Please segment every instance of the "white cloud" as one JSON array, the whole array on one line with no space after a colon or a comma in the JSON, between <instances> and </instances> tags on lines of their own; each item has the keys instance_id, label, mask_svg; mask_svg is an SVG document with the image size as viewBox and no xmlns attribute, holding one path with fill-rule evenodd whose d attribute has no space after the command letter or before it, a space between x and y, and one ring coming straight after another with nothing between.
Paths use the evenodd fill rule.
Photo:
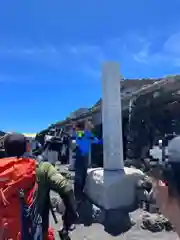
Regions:
<instances>
[{"instance_id":1,"label":"white cloud","mask_svg":"<svg viewBox=\"0 0 180 240\"><path fill-rule=\"evenodd\" d=\"M152 44L148 42L146 43L145 43L141 50L136 54L133 54L133 56L134 60L140 63L144 63L147 64L148 62L149 53L149 49L151 45Z\"/></svg>"},{"instance_id":2,"label":"white cloud","mask_svg":"<svg viewBox=\"0 0 180 240\"><path fill-rule=\"evenodd\" d=\"M20 59L26 61L31 61L37 64L43 64L48 67L51 67L57 69L68 67L72 69L81 68L85 73L85 69L87 69L87 72L90 72L90 69L98 65L103 61L104 57L103 52L100 46L88 45L87 43L82 45L71 45L53 46L51 45L43 47L35 46L30 47L18 46L14 47L0 46L0 57L4 57ZM83 68L84 65L84 70Z\"/></svg>"},{"instance_id":3,"label":"white cloud","mask_svg":"<svg viewBox=\"0 0 180 240\"><path fill-rule=\"evenodd\" d=\"M86 44L86 43L79 45L65 45L55 46L50 44L45 46L34 46L30 47L18 46L13 48L0 46L0 56L6 56L25 60L31 61L35 64L38 64L58 70L63 69L70 69L76 73L77 72L90 77L92 79L100 79L101 69L102 63L105 61L112 60L122 62L126 59L126 62L135 62L142 65L149 65L168 64L171 66L180 66L180 32L168 37L162 44L161 48L152 51L154 45L156 44L157 36L144 37L134 33L128 34L119 38L114 38L108 39L101 44L97 45ZM24 77L20 78L23 82ZM8 82L8 78L6 78ZM31 79L26 81L30 81Z\"/></svg>"},{"instance_id":4,"label":"white cloud","mask_svg":"<svg viewBox=\"0 0 180 240\"><path fill-rule=\"evenodd\" d=\"M4 57L9 58L31 62L36 65L44 65L44 67L51 68L57 70L64 69L69 69L75 72L82 73L83 75L87 75L93 79L99 78L100 71L99 67L103 59L103 52L101 48L102 47L85 44L83 45L77 45L51 46L51 45L44 47L35 46L29 47L18 46L16 47L8 47L0 46L0 57ZM16 82L21 83L30 83L34 81L28 76L20 76L22 75L13 76L2 74L0 74L0 82L7 83L11 82L12 83ZM39 79L37 83L43 83L43 80ZM57 80L53 80L53 83L57 82Z\"/></svg>"},{"instance_id":5,"label":"white cloud","mask_svg":"<svg viewBox=\"0 0 180 240\"><path fill-rule=\"evenodd\" d=\"M34 47L36 46L30 47L24 47L20 46L14 47L7 47L1 46L0 49L0 55L12 55L19 56L28 55L26 56L31 55L40 55L46 53L54 53L54 49L47 47Z\"/></svg>"},{"instance_id":6,"label":"white cloud","mask_svg":"<svg viewBox=\"0 0 180 240\"><path fill-rule=\"evenodd\" d=\"M82 71L92 79L96 79L94 80L99 79L100 79L101 75L100 68L93 67L89 65L86 65L82 66Z\"/></svg>"},{"instance_id":7,"label":"white cloud","mask_svg":"<svg viewBox=\"0 0 180 240\"><path fill-rule=\"evenodd\" d=\"M136 52L132 53L134 60L140 63L148 64L152 65L157 64L168 64L171 66L175 67L180 66L180 34L179 32L175 34L173 34L166 39L166 41L162 42L162 48L154 52L151 51L151 46L155 45L157 40L156 38L150 40L146 39L144 39L143 43L140 50Z\"/></svg>"},{"instance_id":8,"label":"white cloud","mask_svg":"<svg viewBox=\"0 0 180 240\"><path fill-rule=\"evenodd\" d=\"M175 55L174 56L180 57L180 32L175 34L174 34L170 36L166 42L165 41L164 48L165 52L171 55Z\"/></svg>"}]
</instances>

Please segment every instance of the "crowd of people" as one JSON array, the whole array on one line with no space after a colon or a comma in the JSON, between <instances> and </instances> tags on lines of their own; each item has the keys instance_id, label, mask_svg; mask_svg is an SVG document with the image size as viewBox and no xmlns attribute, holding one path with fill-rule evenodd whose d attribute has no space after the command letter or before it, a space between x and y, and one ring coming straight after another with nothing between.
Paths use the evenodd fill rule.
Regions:
<instances>
[{"instance_id":1,"label":"crowd of people","mask_svg":"<svg viewBox=\"0 0 180 240\"><path fill-rule=\"evenodd\" d=\"M83 192L89 161L89 150L91 142L98 143L102 143L102 141L96 138L88 128L87 130L82 123L79 123L70 136L66 137L64 142L61 137L56 137L52 131L46 137L44 146L37 145L38 153L35 158L29 154L31 151L30 144L24 135L16 133L7 134L4 138L4 143L5 157L0 160L0 239L26 240L35 239L39 240L44 239L51 240L55 239L53 230L49 226L49 212L53 210L50 199L50 191L52 190L59 194L63 201L65 206L65 211L63 217L63 230L67 231L75 223L78 217L77 208L78 204L83 200ZM161 211L172 223L175 229L180 236L180 163L180 137L174 137L168 144L168 155L156 174L152 176L153 180L153 191L158 205ZM75 166L75 173L74 188L66 178L61 175L55 168L55 163L59 160L59 148L66 144L69 137L75 144L76 157Z\"/></svg>"}]
</instances>

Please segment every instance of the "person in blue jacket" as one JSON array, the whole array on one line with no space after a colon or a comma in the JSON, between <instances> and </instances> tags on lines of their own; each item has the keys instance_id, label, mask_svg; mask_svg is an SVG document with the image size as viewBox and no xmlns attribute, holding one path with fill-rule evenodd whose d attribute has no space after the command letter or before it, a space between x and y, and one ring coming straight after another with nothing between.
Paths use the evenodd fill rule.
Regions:
<instances>
[{"instance_id":1,"label":"person in blue jacket","mask_svg":"<svg viewBox=\"0 0 180 240\"><path fill-rule=\"evenodd\" d=\"M94 136L90 130L86 129L85 128L85 123L83 122L79 122L76 126L76 133L74 134L74 138L76 141L76 151L75 170L75 174L74 189L75 197L77 201L78 202L82 200L84 187L87 174L87 172L89 161L89 154L90 148L92 143L98 144L100 141L99 139Z\"/></svg>"}]
</instances>

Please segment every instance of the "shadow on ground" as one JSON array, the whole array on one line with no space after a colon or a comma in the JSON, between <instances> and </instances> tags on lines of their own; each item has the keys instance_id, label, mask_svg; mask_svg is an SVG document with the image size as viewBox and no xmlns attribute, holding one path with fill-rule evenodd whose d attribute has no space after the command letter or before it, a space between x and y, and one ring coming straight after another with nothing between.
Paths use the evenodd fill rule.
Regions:
<instances>
[{"instance_id":1,"label":"shadow on ground","mask_svg":"<svg viewBox=\"0 0 180 240\"><path fill-rule=\"evenodd\" d=\"M86 200L78 206L79 219L78 217L77 225L78 224L82 224L85 226L90 226L94 223L98 223L103 225L104 226L104 230L109 234L113 236L117 236L127 231L131 228L133 224L130 217L128 212L127 211L117 210L112 210L107 212L98 208L92 204L87 200Z\"/></svg>"}]
</instances>

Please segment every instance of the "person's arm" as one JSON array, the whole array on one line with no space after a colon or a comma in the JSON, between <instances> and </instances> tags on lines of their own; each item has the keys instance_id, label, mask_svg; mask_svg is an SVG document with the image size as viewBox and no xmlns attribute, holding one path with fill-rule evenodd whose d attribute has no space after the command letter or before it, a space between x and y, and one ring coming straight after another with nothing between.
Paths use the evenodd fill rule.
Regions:
<instances>
[{"instance_id":1,"label":"person's arm","mask_svg":"<svg viewBox=\"0 0 180 240\"><path fill-rule=\"evenodd\" d=\"M38 169L41 174L45 175L48 187L52 190L56 192L58 192L62 199L64 195L68 192L72 190L72 187L67 179L60 174L53 165L48 162L44 162L39 165L39 169Z\"/></svg>"},{"instance_id":2,"label":"person's arm","mask_svg":"<svg viewBox=\"0 0 180 240\"><path fill-rule=\"evenodd\" d=\"M96 137L95 137L93 133L91 133L90 131L89 136L91 140L91 143L96 144L101 144L102 142L102 140L100 140Z\"/></svg>"},{"instance_id":3,"label":"person's arm","mask_svg":"<svg viewBox=\"0 0 180 240\"><path fill-rule=\"evenodd\" d=\"M42 149L45 150L49 144L49 141L46 141Z\"/></svg>"},{"instance_id":4,"label":"person's arm","mask_svg":"<svg viewBox=\"0 0 180 240\"><path fill-rule=\"evenodd\" d=\"M93 137L92 142L92 143L97 144L101 144L102 142L102 140L100 140L96 137Z\"/></svg>"},{"instance_id":5,"label":"person's arm","mask_svg":"<svg viewBox=\"0 0 180 240\"><path fill-rule=\"evenodd\" d=\"M47 185L49 189L54 191L59 194L63 201L66 208L66 214L68 219L66 220L67 219L63 220L69 222L64 224L69 225L71 225L76 220L77 216L76 211L76 207L73 189L72 186L69 181L58 172L54 166L47 162L44 162L40 164L39 167L40 172L44 175L47 182Z\"/></svg>"}]
</instances>

